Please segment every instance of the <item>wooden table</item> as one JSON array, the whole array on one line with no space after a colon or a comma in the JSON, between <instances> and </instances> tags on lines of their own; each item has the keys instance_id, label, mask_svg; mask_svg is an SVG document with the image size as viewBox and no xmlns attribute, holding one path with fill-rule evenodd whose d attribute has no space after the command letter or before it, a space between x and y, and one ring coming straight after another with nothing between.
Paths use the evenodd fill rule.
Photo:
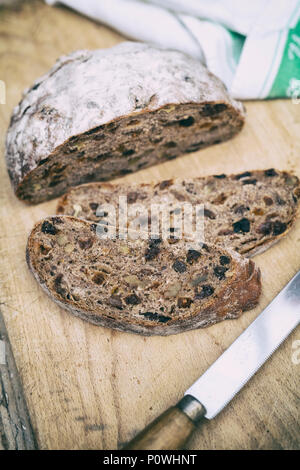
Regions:
<instances>
[{"instance_id":1,"label":"wooden table","mask_svg":"<svg viewBox=\"0 0 300 470\"><path fill-rule=\"evenodd\" d=\"M27 270L24 254L27 235L35 221L55 211L56 201L30 207L17 200L11 189L3 158L5 133L13 106L19 101L22 90L48 69L60 55L76 49L110 47L123 39L120 35L63 7L52 8L36 1L28 2L17 11L0 11L0 79L5 81L7 89L6 105L0 104L1 155L0 168L1 232L0 237L1 263L0 267L1 309L7 328L38 446L43 449L114 449L120 447L156 416L179 399L186 388L214 361L262 310L300 268L300 221L283 241L255 259L262 271L263 293L259 306L254 310L247 312L238 320L227 321L209 328L169 337L146 337L118 332L85 323L59 308L44 294ZM244 389L219 416L203 425L188 444L188 449L295 449L299 447L299 423L297 385L300 366L292 362L293 343L299 336L299 330L293 333ZM300 106L287 101L247 102L248 118L243 132L230 142L214 146L126 177L126 181L149 181L174 176L193 176L273 167L295 171L300 177L299 144ZM23 402L20 406L22 418L10 417L0 390L0 415L2 422L2 447L35 447L34 440L30 432L21 441L10 436L12 428L20 432L22 419L26 419L26 408ZM4 382L8 384L7 366L1 365L0 370Z\"/></svg>"}]
</instances>

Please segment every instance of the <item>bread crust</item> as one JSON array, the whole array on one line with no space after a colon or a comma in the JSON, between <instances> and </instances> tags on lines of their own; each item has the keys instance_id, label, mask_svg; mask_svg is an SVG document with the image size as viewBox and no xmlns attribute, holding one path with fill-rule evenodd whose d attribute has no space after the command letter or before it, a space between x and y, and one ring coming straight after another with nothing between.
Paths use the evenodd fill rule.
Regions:
<instances>
[{"instance_id":1,"label":"bread crust","mask_svg":"<svg viewBox=\"0 0 300 470\"><path fill-rule=\"evenodd\" d=\"M147 335L170 335L197 328L207 327L222 320L237 318L245 311L256 306L261 292L260 271L251 260L242 257L237 253L231 250L216 249L212 246L206 246L205 251L209 251L216 261L221 254L228 256L231 263L228 278L220 282L221 288L217 287L215 295L200 302L201 308L195 301L187 311L175 311L174 317L162 323L158 320L150 321L139 315L134 314L129 305L126 311L121 311L113 307L108 307L107 304L94 307L87 308L86 299L91 300L93 292L88 295L91 284L84 286L86 298L80 302L75 302L73 298L66 298L56 292L49 274L50 268L44 273L42 265L46 262L39 250L40 244L49 239L53 250L60 251L55 239L56 235L46 235L41 232L44 222L54 225L60 230L64 226L71 228L60 232L69 236L72 228L83 233L91 233L93 223L67 216L58 217L50 217L36 224L29 236L26 251L26 257L29 268L38 282L47 294L61 307L68 310L75 315L94 324L119 330ZM176 250L177 255L185 251L185 245L175 246L162 243L162 256L163 264L167 264L168 257L172 250ZM154 304L153 309L158 307L159 288L151 293ZM106 246L104 242L95 238L94 243L99 253ZM137 248L137 253L145 248L147 242L143 240ZM123 283L124 273L119 273L119 286ZM121 243L118 239L114 244L114 254ZM125 265L131 265L135 267L131 257L127 259ZM161 269L161 264L157 266L155 261L148 266ZM167 277L174 275L174 270L167 271ZM114 265L117 261L113 255L111 259L106 255ZM187 276L182 274L183 283L187 283ZM143 259L142 266L147 264ZM76 269L73 263L72 270ZM163 305L168 305L167 300ZM67 282L70 283L70 276ZM83 258L79 263L83 263Z\"/></svg>"}]
</instances>

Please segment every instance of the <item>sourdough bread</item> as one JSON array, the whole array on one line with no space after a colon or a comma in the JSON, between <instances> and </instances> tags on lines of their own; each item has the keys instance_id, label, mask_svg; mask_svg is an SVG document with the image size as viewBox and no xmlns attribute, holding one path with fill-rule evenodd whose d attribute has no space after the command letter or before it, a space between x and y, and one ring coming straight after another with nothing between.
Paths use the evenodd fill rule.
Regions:
<instances>
[{"instance_id":1,"label":"sourdough bread","mask_svg":"<svg viewBox=\"0 0 300 470\"><path fill-rule=\"evenodd\" d=\"M71 186L91 181L105 181L176 157L184 153L195 151L205 146L229 139L242 129L244 121L243 105L230 97L221 81L210 73L200 62L182 53L135 42L125 42L109 49L76 51L67 56L61 57L48 73L36 80L34 84L24 92L22 100L13 112L6 140L6 155L8 171L17 196L34 204L61 195Z\"/></svg>"},{"instance_id":2,"label":"sourdough bread","mask_svg":"<svg viewBox=\"0 0 300 470\"><path fill-rule=\"evenodd\" d=\"M166 240L130 240L110 239L102 240L96 232L97 225L83 220L68 216L52 216L38 223L29 236L27 247L27 262L36 279L49 296L62 307L83 319L95 324L145 335L169 335L200 327L206 327L222 320L239 317L243 311L253 308L257 304L261 289L259 270L252 261L242 257L236 252L205 244L197 250L189 248L183 240L171 244Z\"/></svg>"},{"instance_id":3,"label":"sourdough bread","mask_svg":"<svg viewBox=\"0 0 300 470\"><path fill-rule=\"evenodd\" d=\"M73 189L59 200L57 208L57 214L74 215L94 222L105 221L106 217L96 215L101 213L100 206L109 203L117 207L119 202L119 196L123 195L127 197L128 208L139 203L150 210L151 204L168 204L170 213L183 203L188 202L194 205L204 203L204 240L208 243L221 245L232 248L242 254L252 256L266 249L287 233L295 218L299 206L300 192L299 178L289 173L271 169L225 176L224 174L200 178L167 180L154 184L124 184L114 185L107 183L92 183L79 186ZM128 221L129 227L132 220L129 213Z\"/></svg>"}]
</instances>

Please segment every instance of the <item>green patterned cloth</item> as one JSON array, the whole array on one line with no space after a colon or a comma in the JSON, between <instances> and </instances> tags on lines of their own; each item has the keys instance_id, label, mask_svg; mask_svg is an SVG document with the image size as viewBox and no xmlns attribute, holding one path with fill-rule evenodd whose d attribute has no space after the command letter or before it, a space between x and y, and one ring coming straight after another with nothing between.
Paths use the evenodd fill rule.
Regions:
<instances>
[{"instance_id":1,"label":"green patterned cloth","mask_svg":"<svg viewBox=\"0 0 300 470\"><path fill-rule=\"evenodd\" d=\"M300 97L300 0L145 0L60 0L66 5L117 30L129 38L152 43L169 48L180 50L191 55L201 61L216 75L223 81L233 96L240 99L263 99L283 97L290 97L298 103ZM60 3L55 0L45 0L50 4Z\"/></svg>"},{"instance_id":2,"label":"green patterned cloth","mask_svg":"<svg viewBox=\"0 0 300 470\"><path fill-rule=\"evenodd\" d=\"M268 97L271 98L283 96L287 96L296 99L300 99L300 22L299 20L295 27L290 29L287 35L284 48L279 67L277 69L275 80L273 80L272 85L268 92Z\"/></svg>"}]
</instances>

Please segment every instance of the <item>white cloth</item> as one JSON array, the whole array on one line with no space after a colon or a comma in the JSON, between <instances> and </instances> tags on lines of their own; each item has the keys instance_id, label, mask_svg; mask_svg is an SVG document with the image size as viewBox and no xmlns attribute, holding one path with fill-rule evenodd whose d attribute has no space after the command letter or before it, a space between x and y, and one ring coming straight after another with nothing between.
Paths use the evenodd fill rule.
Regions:
<instances>
[{"instance_id":1,"label":"white cloth","mask_svg":"<svg viewBox=\"0 0 300 470\"><path fill-rule=\"evenodd\" d=\"M231 0L60 0L66 5L117 30L128 37L180 50L197 58L206 64L208 68L224 82L233 96L242 99L262 99L270 97L290 96L296 98L300 95L300 0L253 0L249 1ZM59 3L55 0L46 0L48 4Z\"/></svg>"}]
</instances>

